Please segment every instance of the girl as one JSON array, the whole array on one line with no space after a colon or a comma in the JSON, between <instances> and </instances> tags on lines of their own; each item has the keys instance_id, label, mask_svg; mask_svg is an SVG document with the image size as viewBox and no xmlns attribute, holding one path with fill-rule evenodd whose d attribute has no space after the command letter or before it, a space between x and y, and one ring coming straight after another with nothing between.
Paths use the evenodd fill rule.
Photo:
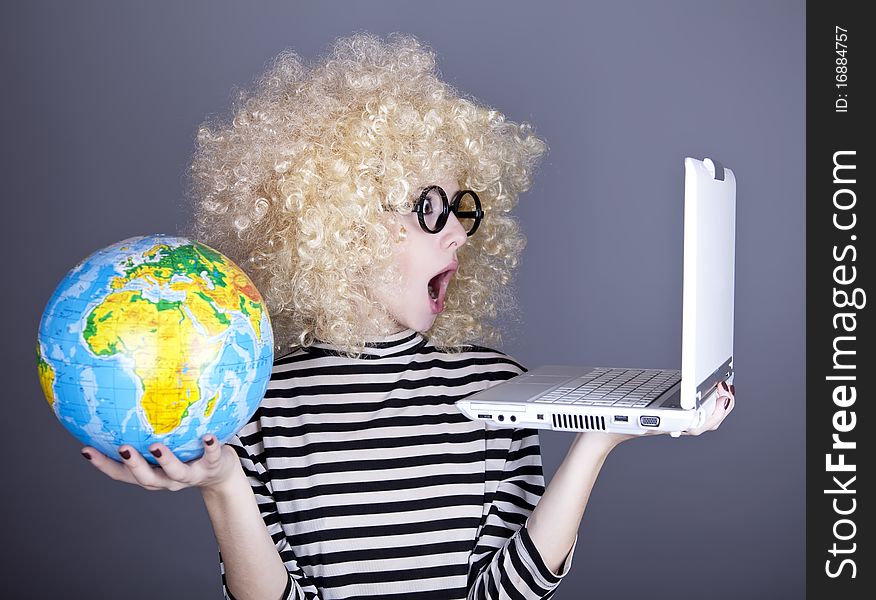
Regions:
<instances>
[{"instance_id":1,"label":"girl","mask_svg":"<svg viewBox=\"0 0 876 600\"><path fill-rule=\"evenodd\" d=\"M509 212L530 185L533 169L546 147L525 125L506 121L503 115L459 94L438 78L433 54L412 37L392 36L386 41L364 34L337 41L330 55L310 66L291 53L281 54L252 91L239 94L231 117L201 126L193 164L194 236L222 251L247 270L265 298L277 336L277 357L266 396L250 422L225 445L208 435L203 458L184 465L161 443L149 447L161 467L152 467L129 446L120 447L121 464L87 447L82 452L109 477L153 489L200 488L219 545L223 586L226 598L406 598L547 598L569 570L576 534L591 488L607 455L625 436L600 433L578 433L548 488L544 488L537 431L490 428L461 416L453 402L521 372L522 367L507 356L477 344L497 342L495 319L514 304L506 286L525 242ZM725 388L712 416L694 435L717 427L733 407L733 391Z\"/></svg>"}]
</instances>

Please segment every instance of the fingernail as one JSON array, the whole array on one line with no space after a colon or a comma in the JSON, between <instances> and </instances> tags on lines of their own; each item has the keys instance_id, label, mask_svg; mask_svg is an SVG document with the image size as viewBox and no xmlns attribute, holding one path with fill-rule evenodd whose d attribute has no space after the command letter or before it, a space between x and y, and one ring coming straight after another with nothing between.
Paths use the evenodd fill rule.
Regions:
<instances>
[{"instance_id":1,"label":"fingernail","mask_svg":"<svg viewBox=\"0 0 876 600\"><path fill-rule=\"evenodd\" d=\"M92 460L92 456L87 452L81 452L81 455L85 458L90 461Z\"/></svg>"},{"instance_id":2,"label":"fingernail","mask_svg":"<svg viewBox=\"0 0 876 600\"><path fill-rule=\"evenodd\" d=\"M210 437L205 440L205 444L209 446L212 446L216 438Z\"/></svg>"},{"instance_id":3,"label":"fingernail","mask_svg":"<svg viewBox=\"0 0 876 600\"><path fill-rule=\"evenodd\" d=\"M151 454L157 458L160 458L162 455L160 449L156 448L157 449L150 450Z\"/></svg>"},{"instance_id":4,"label":"fingernail","mask_svg":"<svg viewBox=\"0 0 876 600\"><path fill-rule=\"evenodd\" d=\"M120 450L119 453L122 457L126 460L130 459L131 455L129 450L125 449L126 450Z\"/></svg>"},{"instance_id":5,"label":"fingernail","mask_svg":"<svg viewBox=\"0 0 876 600\"><path fill-rule=\"evenodd\" d=\"M725 400L724 406L725 410L729 407L731 399L728 396Z\"/></svg>"}]
</instances>

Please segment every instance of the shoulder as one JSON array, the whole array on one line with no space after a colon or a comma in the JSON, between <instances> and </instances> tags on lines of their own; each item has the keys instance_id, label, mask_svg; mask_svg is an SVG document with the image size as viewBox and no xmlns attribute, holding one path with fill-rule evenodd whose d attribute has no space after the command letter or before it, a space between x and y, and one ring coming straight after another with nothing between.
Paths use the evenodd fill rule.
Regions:
<instances>
[{"instance_id":1,"label":"shoulder","mask_svg":"<svg viewBox=\"0 0 876 600\"><path fill-rule=\"evenodd\" d=\"M430 354L441 356L443 360L464 364L476 365L486 367L493 367L510 371L514 375L519 374L527 370L520 362L502 351L478 345L468 345L452 348L436 348L429 342L420 350L424 354Z\"/></svg>"},{"instance_id":2,"label":"shoulder","mask_svg":"<svg viewBox=\"0 0 876 600\"><path fill-rule=\"evenodd\" d=\"M501 351L477 345L473 345L464 347L464 351L477 357L486 364L502 365L512 371L516 375L527 371L526 367L518 360Z\"/></svg>"},{"instance_id":3,"label":"shoulder","mask_svg":"<svg viewBox=\"0 0 876 600\"><path fill-rule=\"evenodd\" d=\"M454 386L462 386L459 391L464 395L468 395L519 375L526 370L519 362L501 351L477 345L462 346L449 349L435 347L430 342L421 348L415 361L421 368L429 367L430 375L448 383L452 381Z\"/></svg>"}]
</instances>

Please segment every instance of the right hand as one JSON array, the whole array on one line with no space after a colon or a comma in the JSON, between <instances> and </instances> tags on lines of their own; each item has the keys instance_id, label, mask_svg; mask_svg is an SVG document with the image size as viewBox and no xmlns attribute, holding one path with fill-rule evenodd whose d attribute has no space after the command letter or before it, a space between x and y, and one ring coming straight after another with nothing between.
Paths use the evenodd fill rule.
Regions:
<instances>
[{"instance_id":1,"label":"right hand","mask_svg":"<svg viewBox=\"0 0 876 600\"><path fill-rule=\"evenodd\" d=\"M131 445L123 445L118 448L122 463L111 459L92 447L84 447L81 451L98 470L115 480L138 485L148 490L165 490L176 491L190 487L198 487L202 489L217 488L230 479L239 467L238 456L232 447L218 444L215 436L209 435L203 439L205 451L202 457L186 463L181 462L165 445L157 443L148 446L160 466L152 466Z\"/></svg>"}]
</instances>

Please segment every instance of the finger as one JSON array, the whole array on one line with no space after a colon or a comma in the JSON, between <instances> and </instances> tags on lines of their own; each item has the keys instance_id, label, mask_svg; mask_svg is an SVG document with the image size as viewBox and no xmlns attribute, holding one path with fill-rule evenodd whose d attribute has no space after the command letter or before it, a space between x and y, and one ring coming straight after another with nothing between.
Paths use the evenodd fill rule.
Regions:
<instances>
[{"instance_id":1,"label":"finger","mask_svg":"<svg viewBox=\"0 0 876 600\"><path fill-rule=\"evenodd\" d=\"M203 438L204 447L205 449L203 459L204 463L208 468L213 469L217 468L220 464L222 459L222 445L218 441L216 437L212 435L208 435Z\"/></svg>"},{"instance_id":2,"label":"finger","mask_svg":"<svg viewBox=\"0 0 876 600\"><path fill-rule=\"evenodd\" d=\"M221 463L222 453L222 447L211 433L203 439L205 450L201 458L185 463L181 461L170 449L161 444L157 443L150 446L150 451L156 459L168 480L165 484L169 490L176 490L197 485L214 474L218 469Z\"/></svg>"},{"instance_id":3,"label":"finger","mask_svg":"<svg viewBox=\"0 0 876 600\"><path fill-rule=\"evenodd\" d=\"M204 453L202 457L192 463L192 469L195 479L192 484L199 486L213 480L222 473L224 469L222 463L227 457L222 457L225 452L225 448L214 435L210 434L202 439L204 446Z\"/></svg>"},{"instance_id":4,"label":"finger","mask_svg":"<svg viewBox=\"0 0 876 600\"><path fill-rule=\"evenodd\" d=\"M723 394L719 394L716 400L714 409L703 425L703 429L710 430L722 421L726 414L726 409L732 399L728 396Z\"/></svg>"},{"instance_id":5,"label":"finger","mask_svg":"<svg viewBox=\"0 0 876 600\"><path fill-rule=\"evenodd\" d=\"M81 452L86 459L97 469L114 480L135 484L137 483L130 471L122 464L106 456L94 448L88 446L83 448Z\"/></svg>"},{"instance_id":6,"label":"finger","mask_svg":"<svg viewBox=\"0 0 876 600\"><path fill-rule=\"evenodd\" d=\"M160 443L155 443L149 446L150 453L154 456L160 467L165 479L164 483L168 485L168 489L180 489L183 487L187 487L191 478L191 468L177 458L175 454L165 445Z\"/></svg>"},{"instance_id":7,"label":"finger","mask_svg":"<svg viewBox=\"0 0 876 600\"><path fill-rule=\"evenodd\" d=\"M728 398L732 397L732 393L728 384L724 381L719 383L717 390L718 396L718 402L716 402L715 410L714 412L718 414L723 414L723 412L727 407Z\"/></svg>"},{"instance_id":8,"label":"finger","mask_svg":"<svg viewBox=\"0 0 876 600\"><path fill-rule=\"evenodd\" d=\"M723 414L721 419L715 427L716 427L732 412L735 407L736 402L735 399L735 395L731 395L725 402L725 406Z\"/></svg>"},{"instance_id":9,"label":"finger","mask_svg":"<svg viewBox=\"0 0 876 600\"><path fill-rule=\"evenodd\" d=\"M732 404L732 398L729 386L724 382L720 382L716 388L715 392L716 396L714 405L702 424L698 427L689 429L683 432L683 435L698 436L707 431L713 430L717 428L726 416L728 406Z\"/></svg>"},{"instance_id":10,"label":"finger","mask_svg":"<svg viewBox=\"0 0 876 600\"><path fill-rule=\"evenodd\" d=\"M724 384L725 391L724 410L724 417L731 412L735 404L735 385L725 383Z\"/></svg>"},{"instance_id":11,"label":"finger","mask_svg":"<svg viewBox=\"0 0 876 600\"><path fill-rule=\"evenodd\" d=\"M170 481L160 468L152 467L140 454L136 449L129 445L124 445L119 448L119 454L123 461L124 466L128 469L137 484L148 489L153 490L167 488Z\"/></svg>"},{"instance_id":12,"label":"finger","mask_svg":"<svg viewBox=\"0 0 876 600\"><path fill-rule=\"evenodd\" d=\"M709 420L710 423L709 430L714 430L718 428L723 421L733 409L735 405L735 398L731 386L724 385L726 392L720 395L716 406L716 413Z\"/></svg>"}]
</instances>

